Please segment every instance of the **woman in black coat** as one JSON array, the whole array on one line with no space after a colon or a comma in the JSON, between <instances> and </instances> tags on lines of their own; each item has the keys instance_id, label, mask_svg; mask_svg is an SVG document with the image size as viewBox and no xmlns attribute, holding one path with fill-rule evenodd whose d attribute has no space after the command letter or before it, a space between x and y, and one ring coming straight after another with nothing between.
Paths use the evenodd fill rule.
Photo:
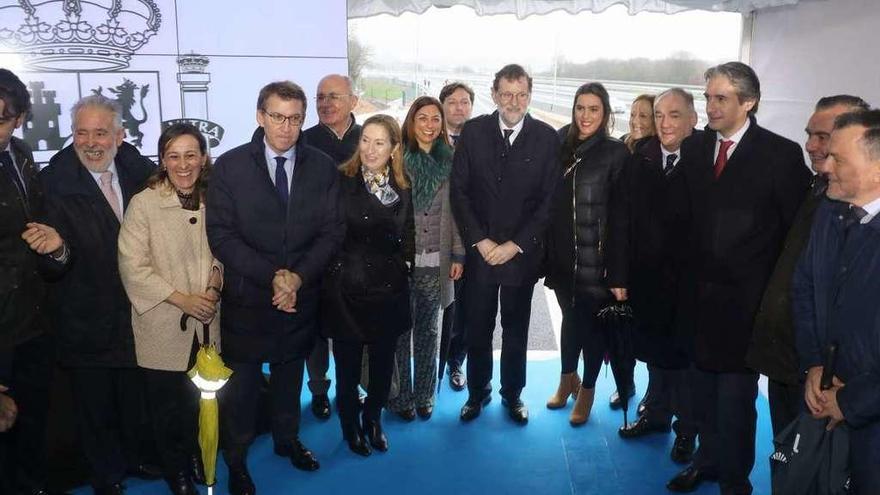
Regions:
<instances>
[{"instance_id":1,"label":"woman in black coat","mask_svg":"<svg viewBox=\"0 0 880 495\"><path fill-rule=\"evenodd\" d=\"M565 407L569 395L577 398L569 420L574 426L587 422L593 401L596 381L605 349L604 339L598 327L596 312L613 297L608 288L621 287L606 278L606 265L603 250L610 228L620 228L625 226L608 226L608 211L611 192L629 155L627 147L620 141L609 136L609 130L612 126L608 92L600 83L587 83L576 91L572 113L572 123L560 129L563 184L557 191L548 236L548 273L545 285L555 290L563 315L561 342L562 373L557 391L546 403L550 409ZM582 351L584 356L584 379L582 384L577 374L577 362ZM615 289L615 297L625 298L623 289Z\"/></svg>"},{"instance_id":2,"label":"woman in black coat","mask_svg":"<svg viewBox=\"0 0 880 495\"><path fill-rule=\"evenodd\" d=\"M341 250L325 276L322 303L322 324L324 336L332 338L336 365L336 392L343 435L351 450L363 456L370 455L372 447L384 452L389 446L381 425L381 410L387 403L391 384L396 343L399 336L411 327L409 278L414 259L414 220L410 186L404 171L400 128L392 117L380 114L366 120L356 154L341 166L340 212L347 229ZM358 417L359 406L357 389L361 370L363 350L366 345L369 357L369 383L361 422Z\"/></svg>"}]
</instances>

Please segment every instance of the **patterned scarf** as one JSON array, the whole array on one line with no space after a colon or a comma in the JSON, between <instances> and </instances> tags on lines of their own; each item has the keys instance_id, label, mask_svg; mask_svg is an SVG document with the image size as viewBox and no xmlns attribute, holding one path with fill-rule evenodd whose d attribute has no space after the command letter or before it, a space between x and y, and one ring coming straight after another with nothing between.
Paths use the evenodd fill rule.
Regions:
<instances>
[{"instance_id":1,"label":"patterned scarf","mask_svg":"<svg viewBox=\"0 0 880 495\"><path fill-rule=\"evenodd\" d=\"M448 180L451 172L453 151L449 145L438 138L433 145L430 153L426 153L420 149L413 151L407 148L404 155L405 167L412 184L414 211L419 212L429 208L437 192L444 181Z\"/></svg>"},{"instance_id":2,"label":"patterned scarf","mask_svg":"<svg viewBox=\"0 0 880 495\"><path fill-rule=\"evenodd\" d=\"M370 193L377 197L384 206L391 206L397 203L399 196L390 184L389 177L390 168L386 165L381 172L371 172L366 167L362 166L361 170L363 175L366 188Z\"/></svg>"}]
</instances>

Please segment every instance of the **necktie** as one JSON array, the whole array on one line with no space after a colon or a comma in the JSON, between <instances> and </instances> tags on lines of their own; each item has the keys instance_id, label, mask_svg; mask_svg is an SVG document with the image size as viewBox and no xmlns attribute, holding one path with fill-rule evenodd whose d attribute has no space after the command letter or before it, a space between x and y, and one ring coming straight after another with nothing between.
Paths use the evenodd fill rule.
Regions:
<instances>
[{"instance_id":1,"label":"necktie","mask_svg":"<svg viewBox=\"0 0 880 495\"><path fill-rule=\"evenodd\" d=\"M23 183L8 151L0 152L0 164L12 182L18 190L23 200L26 199L26 191Z\"/></svg>"},{"instance_id":2,"label":"necktie","mask_svg":"<svg viewBox=\"0 0 880 495\"><path fill-rule=\"evenodd\" d=\"M456 145L459 138L459 135L454 134L450 134L450 137L452 141L452 145L454 146Z\"/></svg>"},{"instance_id":3,"label":"necktie","mask_svg":"<svg viewBox=\"0 0 880 495\"><path fill-rule=\"evenodd\" d=\"M844 217L844 227L847 231L853 226L861 222L862 218L866 216L867 212L862 208L854 205L850 205Z\"/></svg>"},{"instance_id":4,"label":"necktie","mask_svg":"<svg viewBox=\"0 0 880 495\"><path fill-rule=\"evenodd\" d=\"M112 181L113 173L109 170L102 173L100 177L100 188L118 220L121 222L123 218L119 203L118 196L112 187Z\"/></svg>"},{"instance_id":5,"label":"necktie","mask_svg":"<svg viewBox=\"0 0 880 495\"><path fill-rule=\"evenodd\" d=\"M513 133L513 129L503 129L503 137L504 141L505 151L509 150L511 146L510 138Z\"/></svg>"},{"instance_id":6,"label":"necktie","mask_svg":"<svg viewBox=\"0 0 880 495\"><path fill-rule=\"evenodd\" d=\"M668 176L671 172L674 167L676 159L678 158L678 154L669 154L667 157L664 169L663 170L664 174Z\"/></svg>"},{"instance_id":7,"label":"necktie","mask_svg":"<svg viewBox=\"0 0 880 495\"><path fill-rule=\"evenodd\" d=\"M284 168L284 165L287 159L282 156L276 156L275 159L276 163L275 176L275 184L279 197L286 209L288 203L289 195L289 189L286 172Z\"/></svg>"},{"instance_id":8,"label":"necktie","mask_svg":"<svg viewBox=\"0 0 880 495\"><path fill-rule=\"evenodd\" d=\"M727 152L734 142L730 140L721 140L720 143L718 155L716 158L714 166L714 175L715 179L718 179L723 171L727 163L728 158L727 156Z\"/></svg>"}]
</instances>

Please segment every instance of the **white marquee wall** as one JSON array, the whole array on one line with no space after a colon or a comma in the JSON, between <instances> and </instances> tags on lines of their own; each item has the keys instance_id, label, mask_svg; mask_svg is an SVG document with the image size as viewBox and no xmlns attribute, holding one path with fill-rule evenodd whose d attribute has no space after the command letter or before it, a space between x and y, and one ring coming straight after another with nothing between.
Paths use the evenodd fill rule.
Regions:
<instances>
[{"instance_id":1,"label":"white marquee wall","mask_svg":"<svg viewBox=\"0 0 880 495\"><path fill-rule=\"evenodd\" d=\"M838 0L817 2L804 0L796 6L761 10L755 14L753 34L751 44L751 64L761 79L763 96L758 117L761 124L800 143L804 141L804 127L818 97L832 94L849 93L863 97L873 106L880 106L880 52L876 29L880 26L880 3L875 0Z\"/></svg>"}]
</instances>

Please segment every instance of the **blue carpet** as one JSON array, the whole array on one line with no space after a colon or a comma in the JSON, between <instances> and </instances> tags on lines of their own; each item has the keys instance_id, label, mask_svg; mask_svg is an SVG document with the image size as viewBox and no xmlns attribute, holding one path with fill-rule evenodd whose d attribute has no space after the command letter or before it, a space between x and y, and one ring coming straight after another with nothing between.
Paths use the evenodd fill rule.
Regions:
<instances>
[{"instance_id":1,"label":"blue carpet","mask_svg":"<svg viewBox=\"0 0 880 495\"><path fill-rule=\"evenodd\" d=\"M625 442L618 437L617 429L622 423L622 413L608 409L607 399L614 387L611 377L603 372L597 384L596 402L588 424L574 429L567 423L570 407L556 411L547 410L543 405L558 383L559 360L530 361L528 369L529 386L524 390L523 399L530 408L530 420L527 426L514 425L507 417L498 397L497 368L494 399L477 420L462 425L458 418L459 409L466 398L466 392L456 393L445 382L432 420L406 423L389 414L383 418L390 445L390 451L362 458L350 452L342 440L336 413L327 423L316 420L308 409L309 393L304 391L301 436L304 443L315 452L322 466L318 472L308 473L295 470L286 459L274 455L270 438L266 435L259 438L250 451L249 466L259 494L403 494L416 493L425 495L506 494L587 494L621 495L666 494L665 484L680 468L667 456L675 435L660 434ZM757 403L759 417L756 465L751 478L757 495L770 495L768 458L772 445L766 397L759 395ZM129 495L169 493L162 481L149 482L127 481ZM220 460L215 494L226 494L226 470ZM644 365L639 364L636 375L637 389L640 395L646 387L647 375ZM718 494L717 483L706 483L695 494ZM73 493L79 495L92 492L82 487Z\"/></svg>"}]
</instances>

